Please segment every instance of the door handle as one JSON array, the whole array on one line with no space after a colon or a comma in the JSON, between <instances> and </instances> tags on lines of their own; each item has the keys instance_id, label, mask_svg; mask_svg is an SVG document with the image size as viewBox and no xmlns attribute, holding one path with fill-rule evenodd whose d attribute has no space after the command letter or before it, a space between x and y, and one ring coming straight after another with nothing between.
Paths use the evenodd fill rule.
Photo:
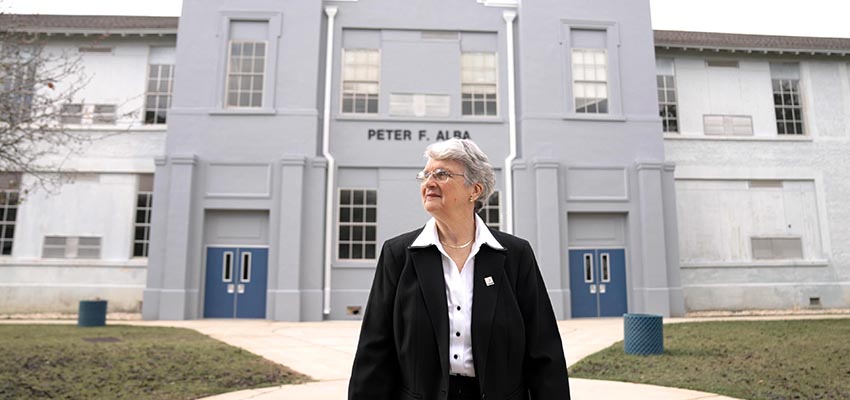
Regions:
<instances>
[{"instance_id":1,"label":"door handle","mask_svg":"<svg viewBox=\"0 0 850 400\"><path fill-rule=\"evenodd\" d=\"M590 289L590 293L592 294L596 294L597 292L597 285L593 284L592 283L589 287Z\"/></svg>"},{"instance_id":2,"label":"door handle","mask_svg":"<svg viewBox=\"0 0 850 400\"><path fill-rule=\"evenodd\" d=\"M600 294L605 294L606 292L606 285L604 284L599 284L599 289L598 289Z\"/></svg>"},{"instance_id":3,"label":"door handle","mask_svg":"<svg viewBox=\"0 0 850 400\"><path fill-rule=\"evenodd\" d=\"M245 291L244 284L238 284L237 288L237 292L240 294L244 294Z\"/></svg>"},{"instance_id":4,"label":"door handle","mask_svg":"<svg viewBox=\"0 0 850 400\"><path fill-rule=\"evenodd\" d=\"M234 293L234 284L228 284L227 287L227 293L230 294Z\"/></svg>"}]
</instances>

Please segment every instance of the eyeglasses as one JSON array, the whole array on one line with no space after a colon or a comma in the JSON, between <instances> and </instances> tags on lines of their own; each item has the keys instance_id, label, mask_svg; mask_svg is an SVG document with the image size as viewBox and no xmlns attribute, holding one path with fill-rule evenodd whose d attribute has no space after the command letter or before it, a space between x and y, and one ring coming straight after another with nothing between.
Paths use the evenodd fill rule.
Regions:
<instances>
[{"instance_id":1,"label":"eyeglasses","mask_svg":"<svg viewBox=\"0 0 850 400\"><path fill-rule=\"evenodd\" d=\"M416 179L421 183L425 183L432 176L437 183L443 183L448 182L449 179L455 176L464 176L466 175L453 173L442 169L437 169L433 171L421 171L417 174Z\"/></svg>"}]
</instances>

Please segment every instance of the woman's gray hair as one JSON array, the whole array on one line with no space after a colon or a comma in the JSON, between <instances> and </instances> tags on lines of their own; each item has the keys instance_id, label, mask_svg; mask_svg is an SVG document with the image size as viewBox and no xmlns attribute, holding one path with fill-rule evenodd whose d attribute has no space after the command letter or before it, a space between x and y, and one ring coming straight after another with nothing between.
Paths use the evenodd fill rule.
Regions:
<instances>
[{"instance_id":1,"label":"woman's gray hair","mask_svg":"<svg viewBox=\"0 0 850 400\"><path fill-rule=\"evenodd\" d=\"M469 186L479 183L483 187L481 196L475 202L475 212L479 211L495 189L495 174L486 154L472 141L468 139L463 139L454 138L431 144L426 149L424 153L424 157L441 161L450 160L460 162L464 167L465 184Z\"/></svg>"}]
</instances>

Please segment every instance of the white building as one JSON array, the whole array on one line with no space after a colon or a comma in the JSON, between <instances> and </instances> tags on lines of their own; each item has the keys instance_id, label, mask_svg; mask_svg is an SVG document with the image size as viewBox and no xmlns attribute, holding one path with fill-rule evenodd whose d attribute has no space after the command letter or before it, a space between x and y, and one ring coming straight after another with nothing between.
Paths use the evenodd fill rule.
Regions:
<instances>
[{"instance_id":1,"label":"white building","mask_svg":"<svg viewBox=\"0 0 850 400\"><path fill-rule=\"evenodd\" d=\"M849 308L850 304L850 192L850 89L848 70L850 39L840 39L655 31L660 109L673 111L664 122L665 155L675 166L681 274L687 310L747 309Z\"/></svg>"},{"instance_id":2,"label":"white building","mask_svg":"<svg viewBox=\"0 0 850 400\"><path fill-rule=\"evenodd\" d=\"M146 274L154 158L164 152L167 113L175 61L177 18L139 17L32 16L3 15L0 25L21 31L36 33L37 43L45 43L44 51L55 54L66 52L72 58L80 56L84 72L89 81L70 103L61 105L61 118L68 130L92 139L83 152L64 159L45 160L46 164L59 165L65 172L62 185L50 187L51 193L39 187L28 193L20 193L21 188L33 189L32 177L5 173L3 181L4 238L0 260L0 313L75 310L80 299L107 298L112 311L139 311ZM55 82L59 90L70 82ZM17 197L22 201L16 206L13 200Z\"/></svg>"}]
</instances>

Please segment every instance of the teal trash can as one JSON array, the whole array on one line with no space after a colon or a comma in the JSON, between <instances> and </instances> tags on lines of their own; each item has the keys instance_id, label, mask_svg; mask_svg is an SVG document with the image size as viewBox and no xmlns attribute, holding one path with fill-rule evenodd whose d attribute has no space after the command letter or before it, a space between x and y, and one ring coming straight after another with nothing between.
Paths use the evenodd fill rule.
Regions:
<instances>
[{"instance_id":1,"label":"teal trash can","mask_svg":"<svg viewBox=\"0 0 850 400\"><path fill-rule=\"evenodd\" d=\"M83 327L90 327L105 326L107 305L107 300L90 300L88 301L80 301L79 305L78 320L78 326Z\"/></svg>"},{"instance_id":2,"label":"teal trash can","mask_svg":"<svg viewBox=\"0 0 850 400\"><path fill-rule=\"evenodd\" d=\"M645 314L624 314L624 349L626 354L643 355L657 355L663 353L663 324L661 315Z\"/></svg>"}]
</instances>

